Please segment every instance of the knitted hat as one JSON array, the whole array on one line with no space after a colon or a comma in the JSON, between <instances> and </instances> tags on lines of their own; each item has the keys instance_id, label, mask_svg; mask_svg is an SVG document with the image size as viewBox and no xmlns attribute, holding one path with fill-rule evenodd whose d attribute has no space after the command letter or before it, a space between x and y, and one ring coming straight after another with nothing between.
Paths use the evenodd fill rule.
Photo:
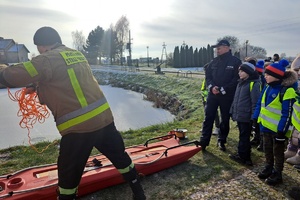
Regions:
<instances>
[{"instance_id":1,"label":"knitted hat","mask_svg":"<svg viewBox=\"0 0 300 200\"><path fill-rule=\"evenodd\" d=\"M295 70L299 70L300 68L300 55L296 57L293 61L291 65L291 69Z\"/></svg>"},{"instance_id":2,"label":"knitted hat","mask_svg":"<svg viewBox=\"0 0 300 200\"><path fill-rule=\"evenodd\" d=\"M240 64L239 70L241 70L248 74L248 75L252 75L255 71L255 66L252 64L248 62L244 62L244 64L243 62L241 66Z\"/></svg>"},{"instance_id":3,"label":"knitted hat","mask_svg":"<svg viewBox=\"0 0 300 200\"><path fill-rule=\"evenodd\" d=\"M263 60L259 60L257 63L255 68L258 73L263 73L264 69L264 61Z\"/></svg>"},{"instance_id":4,"label":"knitted hat","mask_svg":"<svg viewBox=\"0 0 300 200\"><path fill-rule=\"evenodd\" d=\"M250 63L254 65L255 66L257 62L257 59L253 57L247 57L246 56L245 61Z\"/></svg>"},{"instance_id":5,"label":"knitted hat","mask_svg":"<svg viewBox=\"0 0 300 200\"><path fill-rule=\"evenodd\" d=\"M56 43L58 43L62 44L61 38L56 30L50 27L43 27L39 29L38 29L35 34L33 38L34 44L38 46L43 46L52 45Z\"/></svg>"},{"instance_id":6,"label":"knitted hat","mask_svg":"<svg viewBox=\"0 0 300 200\"><path fill-rule=\"evenodd\" d=\"M286 70L285 67L289 65L289 62L287 60L283 59L281 60L277 63L273 63L267 66L265 70L265 73L279 79L283 79L285 71Z\"/></svg>"}]
</instances>

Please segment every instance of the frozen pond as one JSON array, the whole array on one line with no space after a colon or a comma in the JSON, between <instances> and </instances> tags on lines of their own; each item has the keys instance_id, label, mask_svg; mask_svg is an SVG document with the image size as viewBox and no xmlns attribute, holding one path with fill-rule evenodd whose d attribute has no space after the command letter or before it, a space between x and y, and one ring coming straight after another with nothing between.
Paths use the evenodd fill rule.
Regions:
<instances>
[{"instance_id":1,"label":"frozen pond","mask_svg":"<svg viewBox=\"0 0 300 200\"><path fill-rule=\"evenodd\" d=\"M110 86L100 86L106 97L112 110L117 128L121 131L125 131L131 129L135 130L144 127L156 124L169 122L174 120L176 118L166 110L154 108L152 102L143 100L143 94L119 88L115 88ZM18 145L28 145L27 129L22 129L19 125L21 118L17 117L18 107L18 103L11 101L7 94L7 89L0 89L0 100L1 104L0 109L0 118L1 128L0 132L1 136L0 143L0 149ZM33 129L30 129L30 135L32 143L43 141L51 141L60 138L60 135L57 130L52 115L42 124L36 123ZM19 89L11 89L12 94Z\"/></svg>"}]
</instances>

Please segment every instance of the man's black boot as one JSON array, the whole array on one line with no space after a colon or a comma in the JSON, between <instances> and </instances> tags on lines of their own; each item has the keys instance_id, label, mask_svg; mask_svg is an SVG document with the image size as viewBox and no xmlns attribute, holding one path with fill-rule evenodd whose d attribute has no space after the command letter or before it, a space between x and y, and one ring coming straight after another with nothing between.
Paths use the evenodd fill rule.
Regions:
<instances>
[{"instance_id":1,"label":"man's black boot","mask_svg":"<svg viewBox=\"0 0 300 200\"><path fill-rule=\"evenodd\" d=\"M135 180L130 181L129 184L132 190L133 194L133 199L136 200L146 200L146 195L145 197L144 191L140 183L139 179L135 179Z\"/></svg>"},{"instance_id":2,"label":"man's black boot","mask_svg":"<svg viewBox=\"0 0 300 200\"><path fill-rule=\"evenodd\" d=\"M133 193L133 199L136 200L145 200L146 198L144 191L140 182L138 174L136 168L134 167L128 172L123 174L124 179L128 182L130 186Z\"/></svg>"},{"instance_id":3,"label":"man's black boot","mask_svg":"<svg viewBox=\"0 0 300 200\"><path fill-rule=\"evenodd\" d=\"M198 143L198 146L199 144L204 152L206 149L207 144L203 141L200 140Z\"/></svg>"},{"instance_id":4,"label":"man's black boot","mask_svg":"<svg viewBox=\"0 0 300 200\"><path fill-rule=\"evenodd\" d=\"M281 171L279 171L273 170L272 175L265 180L266 183L270 185L276 185L280 183L282 183L282 175Z\"/></svg>"},{"instance_id":5,"label":"man's black boot","mask_svg":"<svg viewBox=\"0 0 300 200\"><path fill-rule=\"evenodd\" d=\"M217 145L220 150L225 151L226 151L226 148L224 142L220 141L219 140Z\"/></svg>"},{"instance_id":6,"label":"man's black boot","mask_svg":"<svg viewBox=\"0 0 300 200\"><path fill-rule=\"evenodd\" d=\"M264 169L258 174L258 178L263 179L265 179L272 175L273 167L274 166L266 165Z\"/></svg>"}]
</instances>

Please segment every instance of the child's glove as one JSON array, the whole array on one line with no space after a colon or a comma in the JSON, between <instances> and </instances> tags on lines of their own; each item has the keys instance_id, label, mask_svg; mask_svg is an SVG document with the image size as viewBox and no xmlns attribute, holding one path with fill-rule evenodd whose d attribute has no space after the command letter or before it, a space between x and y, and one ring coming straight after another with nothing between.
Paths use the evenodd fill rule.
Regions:
<instances>
[{"instance_id":1,"label":"child's glove","mask_svg":"<svg viewBox=\"0 0 300 200\"><path fill-rule=\"evenodd\" d=\"M275 142L282 143L284 143L286 139L285 135L282 131L278 131L276 135L275 136Z\"/></svg>"},{"instance_id":2,"label":"child's glove","mask_svg":"<svg viewBox=\"0 0 300 200\"><path fill-rule=\"evenodd\" d=\"M252 130L255 130L258 125L257 120L258 119L252 119Z\"/></svg>"}]
</instances>

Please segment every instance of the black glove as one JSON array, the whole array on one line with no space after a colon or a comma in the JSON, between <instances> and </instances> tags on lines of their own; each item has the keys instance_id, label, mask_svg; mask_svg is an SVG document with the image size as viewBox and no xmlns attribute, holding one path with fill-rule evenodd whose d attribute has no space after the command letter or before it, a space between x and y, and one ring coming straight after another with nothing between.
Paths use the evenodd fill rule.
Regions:
<instances>
[{"instance_id":1,"label":"black glove","mask_svg":"<svg viewBox=\"0 0 300 200\"><path fill-rule=\"evenodd\" d=\"M258 125L257 120L258 119L252 119L252 130L255 130Z\"/></svg>"},{"instance_id":2,"label":"black glove","mask_svg":"<svg viewBox=\"0 0 300 200\"><path fill-rule=\"evenodd\" d=\"M275 136L275 142L284 143L286 139L285 135L282 131L278 131L276 135Z\"/></svg>"},{"instance_id":3,"label":"black glove","mask_svg":"<svg viewBox=\"0 0 300 200\"><path fill-rule=\"evenodd\" d=\"M31 94L35 92L36 90L36 86L37 88L36 84L32 83L26 86L26 94Z\"/></svg>"}]
</instances>

